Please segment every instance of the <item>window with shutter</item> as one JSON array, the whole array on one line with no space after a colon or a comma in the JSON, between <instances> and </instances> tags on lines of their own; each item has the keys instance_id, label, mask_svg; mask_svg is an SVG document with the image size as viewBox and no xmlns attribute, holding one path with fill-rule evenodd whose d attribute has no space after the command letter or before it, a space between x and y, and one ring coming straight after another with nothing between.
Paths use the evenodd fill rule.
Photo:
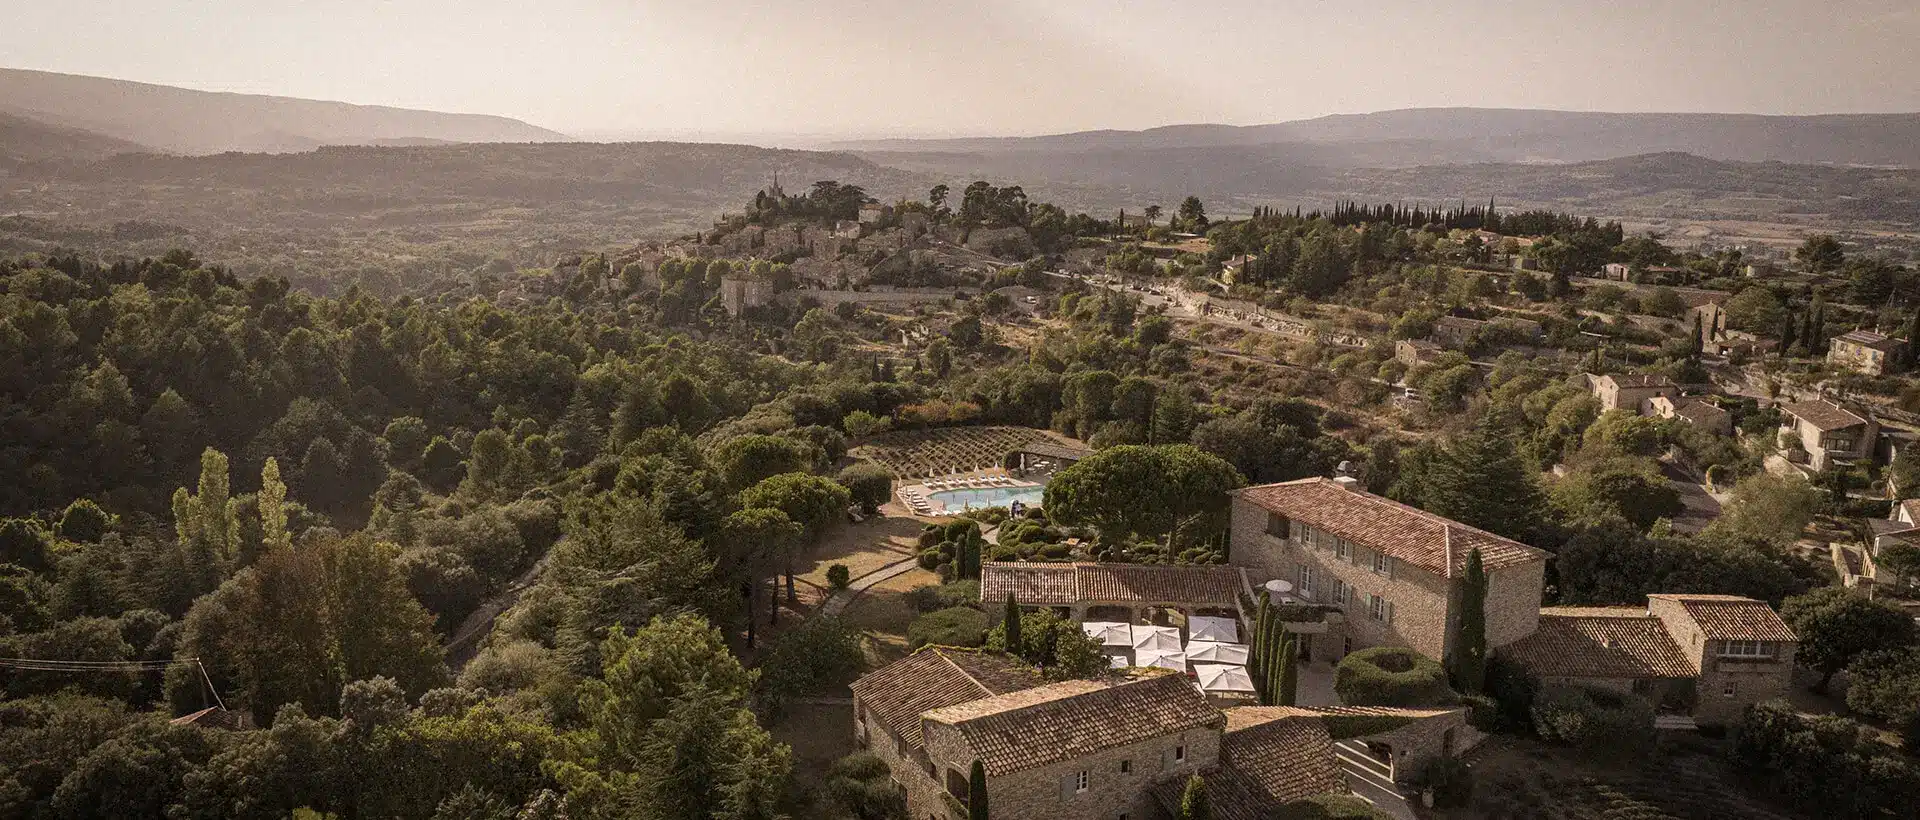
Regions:
<instances>
[{"instance_id":1,"label":"window with shutter","mask_svg":"<svg viewBox=\"0 0 1920 820\"><path fill-rule=\"evenodd\" d=\"M1287 517L1274 513L1269 513L1266 530L1267 534L1283 539L1290 538L1291 522Z\"/></svg>"},{"instance_id":2,"label":"window with shutter","mask_svg":"<svg viewBox=\"0 0 1920 820\"><path fill-rule=\"evenodd\" d=\"M1385 601L1385 621L1390 625L1394 623L1394 603L1391 601Z\"/></svg>"},{"instance_id":3,"label":"window with shutter","mask_svg":"<svg viewBox=\"0 0 1920 820\"><path fill-rule=\"evenodd\" d=\"M1061 797L1062 801L1068 801L1072 800L1076 793L1075 788L1078 777L1074 774L1062 775L1061 786Z\"/></svg>"}]
</instances>

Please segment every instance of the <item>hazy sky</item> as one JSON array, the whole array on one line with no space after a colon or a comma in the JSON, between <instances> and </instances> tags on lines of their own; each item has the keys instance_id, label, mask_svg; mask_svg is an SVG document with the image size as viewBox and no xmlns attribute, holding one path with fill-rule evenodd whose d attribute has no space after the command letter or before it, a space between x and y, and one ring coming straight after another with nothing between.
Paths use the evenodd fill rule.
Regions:
<instances>
[{"instance_id":1,"label":"hazy sky","mask_svg":"<svg viewBox=\"0 0 1920 820\"><path fill-rule=\"evenodd\" d=\"M1180 122L1262 123L1330 114L1426 106L1540 107L1584 110L1790 113L1920 111L1920 4L1913 0L1539 0L1533 2L1269 0L891 0L678 0L307 0L0 0L0 18L8 22L0 65L106 76L191 87L506 115L577 135L632 133L721 136L732 134L915 135L1033 134L1096 128L1138 128Z\"/></svg>"}]
</instances>

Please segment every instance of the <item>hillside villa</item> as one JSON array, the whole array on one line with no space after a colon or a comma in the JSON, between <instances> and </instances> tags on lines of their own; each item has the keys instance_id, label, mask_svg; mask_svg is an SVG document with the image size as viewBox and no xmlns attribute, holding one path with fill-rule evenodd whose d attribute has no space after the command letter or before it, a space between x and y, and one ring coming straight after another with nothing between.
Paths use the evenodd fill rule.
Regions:
<instances>
[{"instance_id":1,"label":"hillside villa","mask_svg":"<svg viewBox=\"0 0 1920 820\"><path fill-rule=\"evenodd\" d=\"M1849 464L1871 457L1878 434L1878 425L1830 401L1816 400L1784 404L1779 407L1784 416L1780 434L1785 456L1790 463L1804 464L1816 473L1836 464Z\"/></svg>"},{"instance_id":2,"label":"hillside villa","mask_svg":"<svg viewBox=\"0 0 1920 820\"><path fill-rule=\"evenodd\" d=\"M1880 333L1864 330L1855 330L1830 339L1826 361L1834 366L1869 375L1884 375L1897 372L1902 368L1907 349L1907 342Z\"/></svg>"}]
</instances>

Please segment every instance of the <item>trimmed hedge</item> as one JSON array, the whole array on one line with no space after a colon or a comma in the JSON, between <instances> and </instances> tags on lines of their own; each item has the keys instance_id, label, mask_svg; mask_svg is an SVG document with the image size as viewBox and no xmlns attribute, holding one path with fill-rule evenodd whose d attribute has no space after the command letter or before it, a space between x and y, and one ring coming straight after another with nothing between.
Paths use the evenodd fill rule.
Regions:
<instances>
[{"instance_id":1,"label":"trimmed hedge","mask_svg":"<svg viewBox=\"0 0 1920 820\"><path fill-rule=\"evenodd\" d=\"M924 585L908 591L905 596L907 602L916 612L924 614L946 609L963 607L981 609L979 581L975 580L964 580L935 585Z\"/></svg>"},{"instance_id":2,"label":"trimmed hedge","mask_svg":"<svg viewBox=\"0 0 1920 820\"><path fill-rule=\"evenodd\" d=\"M1534 730L1541 738L1586 750L1630 754L1647 750L1653 745L1655 709L1648 701L1634 695L1601 688L1570 685L1549 685L1541 688L1534 698L1531 711Z\"/></svg>"},{"instance_id":3,"label":"trimmed hedge","mask_svg":"<svg viewBox=\"0 0 1920 820\"><path fill-rule=\"evenodd\" d=\"M1337 665L1335 689L1343 704L1353 706L1425 707L1455 705L1459 698L1449 687L1446 671L1440 664L1410 649L1399 647L1374 647L1349 654Z\"/></svg>"},{"instance_id":4,"label":"trimmed hedge","mask_svg":"<svg viewBox=\"0 0 1920 820\"><path fill-rule=\"evenodd\" d=\"M910 650L929 645L967 647L978 647L986 642L987 619L985 613L976 609L961 607L954 607L933 612L918 618L910 624L907 634Z\"/></svg>"}]
</instances>

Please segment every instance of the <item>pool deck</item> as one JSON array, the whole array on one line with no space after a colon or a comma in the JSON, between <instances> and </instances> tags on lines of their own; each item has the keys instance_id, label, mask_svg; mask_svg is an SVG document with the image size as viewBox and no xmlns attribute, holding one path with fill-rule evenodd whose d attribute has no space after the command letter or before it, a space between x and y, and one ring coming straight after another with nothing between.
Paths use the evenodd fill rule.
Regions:
<instances>
[{"instance_id":1,"label":"pool deck","mask_svg":"<svg viewBox=\"0 0 1920 820\"><path fill-rule=\"evenodd\" d=\"M922 514L941 516L955 515L964 510L960 509L949 510L947 505L938 497L940 493L952 492L1005 490L1018 492L1043 488L1045 483L1019 479L1011 479L1011 483L981 483L979 478L972 479L973 483L968 483L967 476L901 485L895 492L902 503ZM916 506L915 500L922 500L925 506Z\"/></svg>"}]
</instances>

